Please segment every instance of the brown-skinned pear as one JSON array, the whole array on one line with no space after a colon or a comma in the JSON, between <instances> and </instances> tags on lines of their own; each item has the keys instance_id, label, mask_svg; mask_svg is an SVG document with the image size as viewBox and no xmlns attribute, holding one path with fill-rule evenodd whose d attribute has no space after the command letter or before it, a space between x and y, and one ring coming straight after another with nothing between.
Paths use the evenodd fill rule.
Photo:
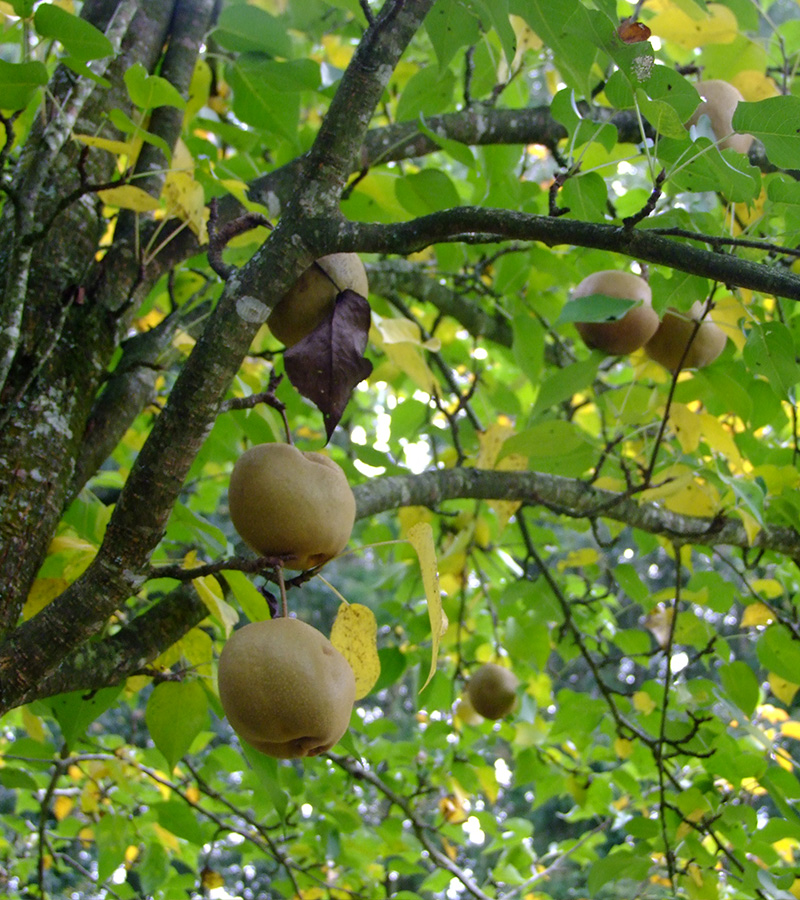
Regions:
<instances>
[{"instance_id":1,"label":"brown-skinned pear","mask_svg":"<svg viewBox=\"0 0 800 900\"><path fill-rule=\"evenodd\" d=\"M572 293L573 298L585 297L594 294L601 294L622 299L641 301L640 305L631 309L620 319L602 322L576 322L575 326L584 342L590 349L598 349L610 355L626 355L639 349L652 337L658 326L658 316L652 307L651 289L644 279L636 275L618 270L603 270L591 274L582 280Z\"/></svg>"},{"instance_id":2,"label":"brown-skinned pear","mask_svg":"<svg viewBox=\"0 0 800 900\"><path fill-rule=\"evenodd\" d=\"M230 518L237 532L252 549L261 556L281 557L288 569L304 570L318 566L339 554L348 542L355 519L355 499L344 472L337 463L320 453L303 452L288 444L271 443L257 445L245 452L235 463L230 479L228 497Z\"/></svg>"},{"instance_id":3,"label":"brown-skinned pear","mask_svg":"<svg viewBox=\"0 0 800 900\"><path fill-rule=\"evenodd\" d=\"M509 669L494 663L485 663L471 677L467 685L466 694L473 709L486 719L495 720L502 718L512 711L516 703L516 692L519 682L514 673Z\"/></svg>"},{"instance_id":4,"label":"brown-skinned pear","mask_svg":"<svg viewBox=\"0 0 800 900\"><path fill-rule=\"evenodd\" d=\"M248 624L234 632L223 648L219 661L218 678L220 701L231 726L238 735L260 752L276 758L290 758L314 756L329 749L340 740L348 728L355 697L355 676L348 662L321 632L304 622L294 618L278 618Z\"/></svg>"},{"instance_id":5,"label":"brown-skinned pear","mask_svg":"<svg viewBox=\"0 0 800 900\"><path fill-rule=\"evenodd\" d=\"M733 132L732 120L736 105L745 99L737 88L724 80L710 79L697 82L695 86L702 100L687 123L687 127L696 124L702 115L708 116L713 133L718 140L720 149L731 149L746 154L754 140L753 135Z\"/></svg>"},{"instance_id":6,"label":"brown-skinned pear","mask_svg":"<svg viewBox=\"0 0 800 900\"><path fill-rule=\"evenodd\" d=\"M645 346L645 351L648 356L672 372L678 369L703 368L715 360L723 351L726 341L726 337L722 329L707 316L703 319L703 304L697 300L688 312L683 313L671 308L666 311L656 333ZM691 339L690 343L684 359L684 352Z\"/></svg>"}]
</instances>

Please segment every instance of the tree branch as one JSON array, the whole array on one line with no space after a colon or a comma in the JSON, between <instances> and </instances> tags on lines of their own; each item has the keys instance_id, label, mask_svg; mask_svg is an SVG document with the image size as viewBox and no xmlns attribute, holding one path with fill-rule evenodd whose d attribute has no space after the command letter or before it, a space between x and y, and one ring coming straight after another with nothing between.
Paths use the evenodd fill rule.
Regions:
<instances>
[{"instance_id":1,"label":"tree branch","mask_svg":"<svg viewBox=\"0 0 800 900\"><path fill-rule=\"evenodd\" d=\"M507 210L475 207L459 207L438 212L403 223L388 225L348 222L320 223L320 232L330 235L324 249L326 253L336 250L408 255L440 242L473 240L477 244L511 239L541 242L551 247L562 245L587 247L625 255L630 258L658 264L723 283L793 300L800 300L800 277L785 269L698 248L655 234L648 230L522 213Z\"/></svg>"}]
</instances>

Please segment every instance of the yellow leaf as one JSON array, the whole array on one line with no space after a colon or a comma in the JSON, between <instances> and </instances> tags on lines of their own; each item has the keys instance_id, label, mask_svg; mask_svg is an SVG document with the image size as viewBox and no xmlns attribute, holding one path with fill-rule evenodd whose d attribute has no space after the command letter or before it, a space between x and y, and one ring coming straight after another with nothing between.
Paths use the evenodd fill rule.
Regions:
<instances>
[{"instance_id":1,"label":"yellow leaf","mask_svg":"<svg viewBox=\"0 0 800 900\"><path fill-rule=\"evenodd\" d=\"M204 188L189 172L171 170L166 177L162 191L162 197L165 201L167 214L178 218L186 222L191 230L198 238L200 245L208 242L207 224L209 216L209 211L205 204Z\"/></svg>"},{"instance_id":2,"label":"yellow leaf","mask_svg":"<svg viewBox=\"0 0 800 900\"><path fill-rule=\"evenodd\" d=\"M732 470L741 472L742 464L741 455L731 433L716 417L704 412L699 417L701 431L703 438L710 448L724 456Z\"/></svg>"},{"instance_id":3,"label":"yellow leaf","mask_svg":"<svg viewBox=\"0 0 800 900\"><path fill-rule=\"evenodd\" d=\"M479 469L495 469L497 458L504 442L514 433L514 429L506 422L493 422L483 431L478 433L479 453L474 466Z\"/></svg>"},{"instance_id":4,"label":"yellow leaf","mask_svg":"<svg viewBox=\"0 0 800 900\"><path fill-rule=\"evenodd\" d=\"M203 868L201 875L202 886L208 891L224 887L224 879L220 873L208 868Z\"/></svg>"},{"instance_id":5,"label":"yellow leaf","mask_svg":"<svg viewBox=\"0 0 800 900\"><path fill-rule=\"evenodd\" d=\"M42 718L32 712L28 706L22 706L22 721L28 736L41 743L46 742L46 734Z\"/></svg>"},{"instance_id":6,"label":"yellow leaf","mask_svg":"<svg viewBox=\"0 0 800 900\"><path fill-rule=\"evenodd\" d=\"M430 523L434 517L432 512L429 508L420 506L403 507L398 511L397 515L402 535L407 535L409 530L415 525L421 522Z\"/></svg>"},{"instance_id":7,"label":"yellow leaf","mask_svg":"<svg viewBox=\"0 0 800 900\"><path fill-rule=\"evenodd\" d=\"M742 522L749 543L752 545L762 526L750 512L742 508L737 508L730 511L735 515L739 517Z\"/></svg>"},{"instance_id":8,"label":"yellow leaf","mask_svg":"<svg viewBox=\"0 0 800 900\"><path fill-rule=\"evenodd\" d=\"M800 722L794 720L790 720L783 723L781 727L781 733L796 740L800 740Z\"/></svg>"},{"instance_id":9,"label":"yellow leaf","mask_svg":"<svg viewBox=\"0 0 800 900\"><path fill-rule=\"evenodd\" d=\"M664 499L664 507L673 512L684 515L704 517L713 517L720 509L719 495L715 487L701 479L695 479L673 494Z\"/></svg>"},{"instance_id":10,"label":"yellow leaf","mask_svg":"<svg viewBox=\"0 0 800 900\"><path fill-rule=\"evenodd\" d=\"M418 347L408 342L402 343L391 343L383 345L383 351L392 363L405 374L423 391L432 395L438 393L438 380L429 367Z\"/></svg>"},{"instance_id":11,"label":"yellow leaf","mask_svg":"<svg viewBox=\"0 0 800 900\"><path fill-rule=\"evenodd\" d=\"M754 592L768 599L775 599L784 595L784 588L782 584L775 579L755 579L751 585Z\"/></svg>"},{"instance_id":12,"label":"yellow leaf","mask_svg":"<svg viewBox=\"0 0 800 900\"><path fill-rule=\"evenodd\" d=\"M693 453L699 445L701 438L700 420L696 411L681 403L673 403L670 409L669 422L677 438L682 450L686 453Z\"/></svg>"},{"instance_id":13,"label":"yellow leaf","mask_svg":"<svg viewBox=\"0 0 800 900\"><path fill-rule=\"evenodd\" d=\"M113 206L138 212L150 212L159 208L159 201L142 189L132 185L122 185L122 186L99 191L98 195L105 205Z\"/></svg>"},{"instance_id":14,"label":"yellow leaf","mask_svg":"<svg viewBox=\"0 0 800 900\"><path fill-rule=\"evenodd\" d=\"M793 771L794 765L792 758L785 749L779 748L775 751L774 758L779 767L789 772Z\"/></svg>"},{"instance_id":15,"label":"yellow leaf","mask_svg":"<svg viewBox=\"0 0 800 900\"><path fill-rule=\"evenodd\" d=\"M238 622L239 618L237 611L223 599L223 593L217 580L213 576L209 575L193 579L192 583L200 598L214 617L218 619L223 626L226 637L230 635L234 625Z\"/></svg>"},{"instance_id":16,"label":"yellow leaf","mask_svg":"<svg viewBox=\"0 0 800 900\"><path fill-rule=\"evenodd\" d=\"M39 612L52 601L55 597L59 596L68 585L67 579L61 578L54 578L42 577L35 580L26 599L22 614L24 620L31 618Z\"/></svg>"},{"instance_id":17,"label":"yellow leaf","mask_svg":"<svg viewBox=\"0 0 800 900\"><path fill-rule=\"evenodd\" d=\"M598 563L599 555L596 549L592 548L583 548L571 551L567 554L566 558L558 562L557 567L559 571L563 571L568 568L579 568Z\"/></svg>"},{"instance_id":18,"label":"yellow leaf","mask_svg":"<svg viewBox=\"0 0 800 900\"><path fill-rule=\"evenodd\" d=\"M659 4L661 11L647 22L653 34L661 39L672 42L685 49L692 49L715 43L732 43L738 35L738 24L735 14L725 6L715 3L708 3L704 14L698 7L696 16L692 16L670 1Z\"/></svg>"},{"instance_id":19,"label":"yellow leaf","mask_svg":"<svg viewBox=\"0 0 800 900\"><path fill-rule=\"evenodd\" d=\"M153 829L158 838L158 842L167 849L176 853L180 850L180 844L178 838L171 832L157 823L153 823ZM169 799L169 791L167 788L167 794L165 799Z\"/></svg>"},{"instance_id":20,"label":"yellow leaf","mask_svg":"<svg viewBox=\"0 0 800 900\"><path fill-rule=\"evenodd\" d=\"M768 678L771 691L775 697L788 706L791 704L800 686L778 676L773 673L769 673Z\"/></svg>"},{"instance_id":21,"label":"yellow leaf","mask_svg":"<svg viewBox=\"0 0 800 900\"><path fill-rule=\"evenodd\" d=\"M135 153L136 145L134 141L119 141L83 134L75 133L72 138L88 146L95 147L106 150L118 156L126 156L130 157Z\"/></svg>"},{"instance_id":22,"label":"yellow leaf","mask_svg":"<svg viewBox=\"0 0 800 900\"><path fill-rule=\"evenodd\" d=\"M330 634L330 640L334 647L343 655L354 671L356 682L356 700L363 698L371 691L380 674L380 664L377 648L377 626L374 614L368 607L357 603L350 604L344 603L340 606Z\"/></svg>"},{"instance_id":23,"label":"yellow leaf","mask_svg":"<svg viewBox=\"0 0 800 900\"><path fill-rule=\"evenodd\" d=\"M649 693L642 691L638 691L634 693L632 700L634 708L638 711L648 715L652 713L656 709L657 705Z\"/></svg>"},{"instance_id":24,"label":"yellow leaf","mask_svg":"<svg viewBox=\"0 0 800 900\"><path fill-rule=\"evenodd\" d=\"M744 609L741 619L740 625L743 627L761 626L766 625L773 621L774 617L773 613L768 607L761 603L756 602L749 605Z\"/></svg>"},{"instance_id":25,"label":"yellow leaf","mask_svg":"<svg viewBox=\"0 0 800 900\"><path fill-rule=\"evenodd\" d=\"M760 71L749 69L740 71L730 78L730 82L742 93L746 101L755 102L781 94L774 80Z\"/></svg>"},{"instance_id":26,"label":"yellow leaf","mask_svg":"<svg viewBox=\"0 0 800 900\"><path fill-rule=\"evenodd\" d=\"M75 806L74 798L62 795L58 795L55 799L53 806L53 813L57 821L61 821L67 817Z\"/></svg>"},{"instance_id":27,"label":"yellow leaf","mask_svg":"<svg viewBox=\"0 0 800 900\"><path fill-rule=\"evenodd\" d=\"M212 71L208 62L203 59L197 59L190 82L187 102L183 119L184 126L205 106L209 98L212 79Z\"/></svg>"},{"instance_id":28,"label":"yellow leaf","mask_svg":"<svg viewBox=\"0 0 800 900\"><path fill-rule=\"evenodd\" d=\"M747 318L747 312L741 301L735 295L730 294L715 302L713 320L724 332L729 340L733 342L737 350L741 350L746 342L746 336L743 329L740 325L740 321Z\"/></svg>"},{"instance_id":29,"label":"yellow leaf","mask_svg":"<svg viewBox=\"0 0 800 900\"><path fill-rule=\"evenodd\" d=\"M630 757L633 751L634 746L633 742L627 739L617 737L614 743L614 751L620 759L626 759Z\"/></svg>"},{"instance_id":30,"label":"yellow leaf","mask_svg":"<svg viewBox=\"0 0 800 900\"><path fill-rule=\"evenodd\" d=\"M420 691L426 687L436 671L440 639L447 627L447 619L442 606L441 595L438 578L436 555L432 527L426 522L420 522L408 530L408 538L418 557L426 598L432 638L432 659L429 673Z\"/></svg>"}]
</instances>

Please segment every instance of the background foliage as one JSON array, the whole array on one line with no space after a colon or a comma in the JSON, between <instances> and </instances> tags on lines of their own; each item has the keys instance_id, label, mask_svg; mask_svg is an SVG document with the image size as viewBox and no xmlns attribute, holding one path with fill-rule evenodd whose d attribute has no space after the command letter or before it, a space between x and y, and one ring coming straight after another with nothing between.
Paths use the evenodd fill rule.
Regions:
<instances>
[{"instance_id":1,"label":"background foliage","mask_svg":"<svg viewBox=\"0 0 800 900\"><path fill-rule=\"evenodd\" d=\"M800 896L800 711L798 423L800 256L800 8L795 0L644 0L396 0L161 2L0 2L0 277L0 607L0 880L7 897L585 898L789 898ZM304 764L278 763L241 746L221 714L214 676L220 648L236 625L267 617L270 571L260 572L228 523L226 481L236 457L250 444L285 439L282 411L301 450L325 446L323 416L283 379L282 348L263 323L269 308L313 258L335 250L360 251L371 275L370 377L358 385L326 450L346 471L359 503L351 551L288 593L292 611L328 633L342 596L376 615L381 674L336 750ZM608 267L645 274L659 312L701 300L729 337L723 355L708 368L674 377L640 353L616 360L585 349L566 310L570 291L587 273ZM718 149L703 122L688 132L698 76L730 80L744 93L734 124L758 138L748 155ZM510 665L521 681L518 711L498 724L469 718L459 703L468 674L488 659ZM439 634L440 609L407 536L423 522L433 529L445 629ZM625 43L629 15L650 28L650 39Z\"/></svg>"}]
</instances>

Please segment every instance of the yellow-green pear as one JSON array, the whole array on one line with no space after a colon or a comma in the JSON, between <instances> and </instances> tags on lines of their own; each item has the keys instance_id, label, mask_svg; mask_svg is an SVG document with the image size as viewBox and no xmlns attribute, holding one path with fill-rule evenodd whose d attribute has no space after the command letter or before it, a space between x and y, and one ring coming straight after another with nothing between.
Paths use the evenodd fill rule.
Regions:
<instances>
[{"instance_id":1,"label":"yellow-green pear","mask_svg":"<svg viewBox=\"0 0 800 900\"><path fill-rule=\"evenodd\" d=\"M488 663L481 666L471 677L467 685L466 693L474 710L486 719L497 720L508 714L514 708L516 701L516 692L519 682L514 673L506 667L492 663Z\"/></svg>"},{"instance_id":2,"label":"yellow-green pear","mask_svg":"<svg viewBox=\"0 0 800 900\"><path fill-rule=\"evenodd\" d=\"M573 298L585 297L594 294L602 294L616 298L641 301L640 305L631 309L620 319L602 322L576 322L575 326L584 342L590 349L598 349L610 355L626 355L642 347L652 337L658 326L658 316L652 307L652 299L650 285L640 276L618 270L603 270L591 274L582 280L572 293Z\"/></svg>"},{"instance_id":3,"label":"yellow-green pear","mask_svg":"<svg viewBox=\"0 0 800 900\"><path fill-rule=\"evenodd\" d=\"M348 543L355 519L355 499L344 472L337 463L320 453L300 450L288 444L269 443L254 446L243 454L234 465L229 484L228 496L230 519L240 536L258 555L282 557L286 568L304 570L318 566L340 553Z\"/></svg>"},{"instance_id":4,"label":"yellow-green pear","mask_svg":"<svg viewBox=\"0 0 800 900\"><path fill-rule=\"evenodd\" d=\"M752 135L733 132L732 119L736 107L744 98L740 91L730 83L719 79L709 79L697 82L695 86L702 100L687 123L687 127L696 124L702 115L708 116L712 130L719 143L720 149L732 149L741 153L747 153L754 140Z\"/></svg>"},{"instance_id":5,"label":"yellow-green pear","mask_svg":"<svg viewBox=\"0 0 800 900\"><path fill-rule=\"evenodd\" d=\"M262 753L279 758L315 756L329 749L340 740L348 728L356 690L354 672L344 657L320 631L300 620L291 618L279 618L251 623L235 631L225 645L219 658L218 679L220 702L231 726L238 735Z\"/></svg>"},{"instance_id":6,"label":"yellow-green pear","mask_svg":"<svg viewBox=\"0 0 800 900\"><path fill-rule=\"evenodd\" d=\"M726 341L725 332L707 316L703 318L703 304L697 300L686 314L669 308L665 313L656 333L645 346L645 351L648 356L672 372L676 371L679 365L683 368L703 368L715 360L723 351ZM684 352L691 339L691 343L684 359Z\"/></svg>"},{"instance_id":7,"label":"yellow-green pear","mask_svg":"<svg viewBox=\"0 0 800 900\"><path fill-rule=\"evenodd\" d=\"M365 268L359 256L354 253L336 253L322 257L306 269L285 295L276 303L269 316L267 322L272 334L287 347L291 347L316 328L333 309L336 297L341 291L349 289L364 297L368 295L368 281Z\"/></svg>"}]
</instances>

